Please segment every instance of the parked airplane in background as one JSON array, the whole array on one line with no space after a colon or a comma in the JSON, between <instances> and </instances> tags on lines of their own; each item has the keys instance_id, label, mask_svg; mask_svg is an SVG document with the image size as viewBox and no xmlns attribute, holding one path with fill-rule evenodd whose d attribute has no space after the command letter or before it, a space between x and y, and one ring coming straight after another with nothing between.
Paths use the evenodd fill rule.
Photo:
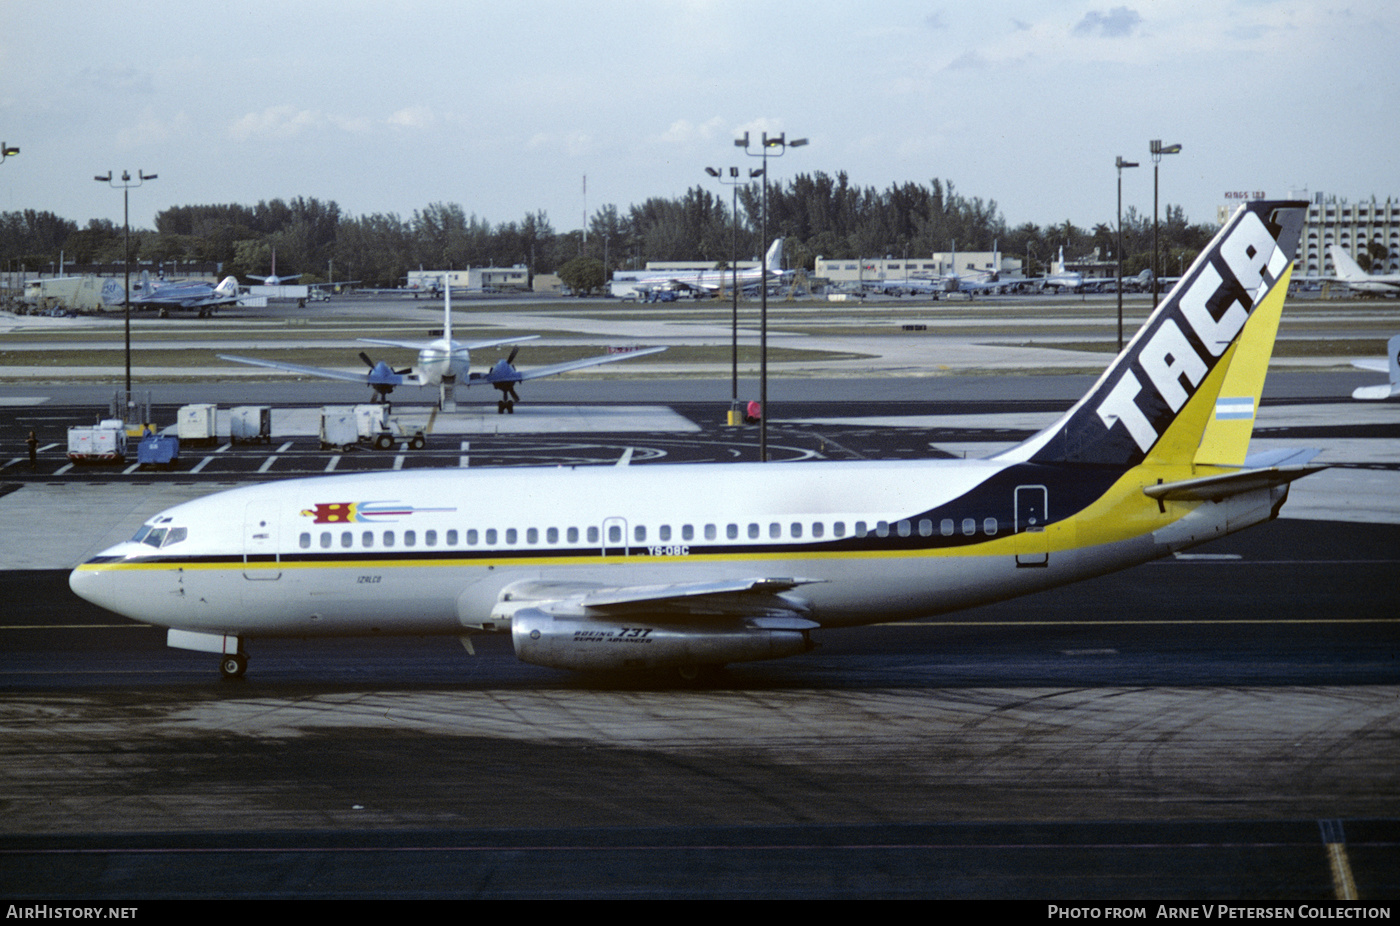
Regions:
<instances>
[{"instance_id":1,"label":"parked airplane in background","mask_svg":"<svg viewBox=\"0 0 1400 926\"><path fill-rule=\"evenodd\" d=\"M133 537L78 566L69 581L78 596L133 619L169 628L168 645L219 654L225 677L245 673L247 640L259 637L365 636L510 632L519 660L573 670L671 668L689 678L725 663L791 656L811 649L811 631L941 614L1087 579L1184 550L1278 516L1292 481L1317 470L1304 451L1247 452L1307 203L1253 201L1242 206L1087 394L1052 426L1015 447L986 459L420 470L301 479L239 488L175 506L151 517Z\"/></svg>"},{"instance_id":2,"label":"parked airplane in background","mask_svg":"<svg viewBox=\"0 0 1400 926\"><path fill-rule=\"evenodd\" d=\"M645 294L667 292L688 292L694 295L712 295L735 284L735 274L732 269L694 271L657 271L645 272L634 278L616 280L611 288L613 295ZM737 271L737 283L742 290L760 285L767 281L780 280L791 273L781 270L783 238L776 238L765 255L763 266Z\"/></svg>"},{"instance_id":3,"label":"parked airplane in background","mask_svg":"<svg viewBox=\"0 0 1400 926\"><path fill-rule=\"evenodd\" d=\"M452 336L451 290L449 286L444 291L444 336L430 341L404 341L370 338L357 339L366 343L418 350L416 369L395 370L386 363L373 361L364 351L359 356L370 369L368 374L359 374L270 360L233 355L218 354L221 359L312 376L363 383L370 386L376 396L387 402L394 388L412 380L419 386L437 385L440 390L440 405L447 406L450 392L458 383L466 385L489 384L501 392L497 413L513 413L515 403L520 401L514 387L521 382L660 352L664 347L598 356L521 371L513 366L517 348L506 359L499 361L486 373L470 373L470 350L535 340L538 334L469 342L455 341Z\"/></svg>"},{"instance_id":4,"label":"parked airplane in background","mask_svg":"<svg viewBox=\"0 0 1400 926\"><path fill-rule=\"evenodd\" d=\"M1369 274L1361 268L1346 250L1337 245L1332 245L1329 250L1337 273L1336 279L1344 283L1351 289L1357 292L1380 295L1400 294L1400 274Z\"/></svg>"},{"instance_id":5,"label":"parked airplane in background","mask_svg":"<svg viewBox=\"0 0 1400 926\"><path fill-rule=\"evenodd\" d=\"M1087 277L1079 271L1070 271L1066 269L1062 247L1060 247L1058 260L1052 263L1050 273L1038 281L1039 289L1073 293L1111 291L1114 285L1122 286L1125 292L1132 291L1142 292L1150 290L1152 286L1152 272L1150 268L1145 269L1135 276L1119 278L1113 276L1103 277ZM1174 284L1179 278L1161 278L1162 284Z\"/></svg>"},{"instance_id":6,"label":"parked airplane in background","mask_svg":"<svg viewBox=\"0 0 1400 926\"><path fill-rule=\"evenodd\" d=\"M1352 394L1355 400L1382 400L1400 396L1400 334L1389 339L1387 346L1387 358L1380 360L1353 360L1353 365L1361 369L1389 374L1389 384L1358 387Z\"/></svg>"},{"instance_id":7,"label":"parked airplane in background","mask_svg":"<svg viewBox=\"0 0 1400 926\"><path fill-rule=\"evenodd\" d=\"M152 281L148 271L143 271L139 286L129 299L133 307L158 309L160 318L168 317L170 309L195 309L201 319L212 315L215 308L222 305L233 305L237 303L238 281L232 276L225 277L217 286L199 281ZM102 299L104 306L113 307L123 305L125 300L125 288L113 278L103 284Z\"/></svg>"}]
</instances>

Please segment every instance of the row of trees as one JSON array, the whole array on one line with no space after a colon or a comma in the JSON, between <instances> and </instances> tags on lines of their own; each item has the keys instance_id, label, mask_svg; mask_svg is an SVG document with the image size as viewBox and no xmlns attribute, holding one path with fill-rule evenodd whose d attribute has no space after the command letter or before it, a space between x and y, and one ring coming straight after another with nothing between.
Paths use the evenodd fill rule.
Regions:
<instances>
[{"instance_id":1,"label":"row of trees","mask_svg":"<svg viewBox=\"0 0 1400 926\"><path fill-rule=\"evenodd\" d=\"M434 203L405 218L391 212L349 217L335 203L300 197L248 206L232 204L177 206L158 213L154 229L132 230L132 257L145 265L217 265L221 273L266 275L275 256L280 273L303 272L310 280L357 279L374 286L400 286L409 270L525 265L534 273L552 272L580 256L600 261L606 271L643 267L650 260L701 260L724 266L735 246L742 260L759 256L774 237L785 237L786 264L811 269L816 258L915 257L948 250L990 250L994 244L1007 254L1029 256L1029 273L1038 273L1061 248L1071 259L1097 251L1103 260L1113 256L1116 238L1109 222L1084 230L1071 224L1007 226L995 202L961 196L947 180L893 185L884 191L852 185L844 171L831 176L818 172L768 187L765 235L763 189L756 183L717 193L698 185L676 198L651 198L624 211L607 204L592 215L587 231L556 232L544 212L529 213L520 221L494 224L452 203ZM58 262L60 251L70 264L115 264L123 259L123 228L109 220L91 220L85 228L45 211L0 212L0 257L12 268L42 269ZM1204 247L1214 229L1189 225L1180 207L1169 206L1159 232L1169 270ZM1148 265L1152 221L1130 208L1124 218L1125 268L1134 273ZM738 223L729 202L737 197Z\"/></svg>"}]
</instances>

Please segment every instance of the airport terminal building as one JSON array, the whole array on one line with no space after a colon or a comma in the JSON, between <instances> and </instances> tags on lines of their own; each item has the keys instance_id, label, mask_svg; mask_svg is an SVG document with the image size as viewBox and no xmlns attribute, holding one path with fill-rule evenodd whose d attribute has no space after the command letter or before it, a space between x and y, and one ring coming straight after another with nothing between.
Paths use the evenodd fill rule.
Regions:
<instances>
[{"instance_id":1,"label":"airport terminal building","mask_svg":"<svg viewBox=\"0 0 1400 926\"><path fill-rule=\"evenodd\" d=\"M1372 273L1400 273L1400 202L1387 197L1383 202L1373 196L1367 201L1348 203L1343 199L1318 193L1312 196L1297 254L1295 274L1310 276L1334 275L1336 271L1327 249L1335 244L1347 250L1354 259L1363 253L1371 253L1373 243L1385 249L1385 257L1373 258Z\"/></svg>"}]
</instances>

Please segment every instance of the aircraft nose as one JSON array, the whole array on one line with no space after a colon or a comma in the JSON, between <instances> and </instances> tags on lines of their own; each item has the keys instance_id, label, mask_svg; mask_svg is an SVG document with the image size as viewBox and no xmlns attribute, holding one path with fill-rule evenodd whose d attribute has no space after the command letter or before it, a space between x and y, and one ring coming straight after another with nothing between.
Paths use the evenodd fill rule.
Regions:
<instances>
[{"instance_id":1,"label":"aircraft nose","mask_svg":"<svg viewBox=\"0 0 1400 926\"><path fill-rule=\"evenodd\" d=\"M110 584L106 570L89 567L79 566L70 573L69 581L70 589L77 595L85 600L103 606L105 597L104 591Z\"/></svg>"}]
</instances>

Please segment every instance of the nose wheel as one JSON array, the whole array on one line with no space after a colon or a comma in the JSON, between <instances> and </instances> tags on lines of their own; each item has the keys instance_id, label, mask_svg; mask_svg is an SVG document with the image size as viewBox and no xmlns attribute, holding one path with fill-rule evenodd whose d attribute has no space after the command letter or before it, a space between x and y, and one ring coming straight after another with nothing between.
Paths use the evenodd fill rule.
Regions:
<instances>
[{"instance_id":1,"label":"nose wheel","mask_svg":"<svg viewBox=\"0 0 1400 926\"><path fill-rule=\"evenodd\" d=\"M246 671L248 659L246 653L239 653L223 656L220 665L221 676L225 681L242 679Z\"/></svg>"}]
</instances>

